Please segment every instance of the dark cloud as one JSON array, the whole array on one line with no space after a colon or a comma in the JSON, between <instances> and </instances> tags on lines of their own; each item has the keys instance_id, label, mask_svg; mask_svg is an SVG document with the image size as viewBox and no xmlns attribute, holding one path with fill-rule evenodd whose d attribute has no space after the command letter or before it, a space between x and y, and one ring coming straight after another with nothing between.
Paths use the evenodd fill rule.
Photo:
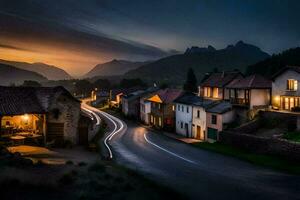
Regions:
<instances>
[{"instance_id":1,"label":"dark cloud","mask_svg":"<svg viewBox=\"0 0 300 200\"><path fill-rule=\"evenodd\" d=\"M32 52L36 52L30 49L23 48L11 45L3 44L0 43L0 48L9 49L16 50L27 51Z\"/></svg>"}]
</instances>

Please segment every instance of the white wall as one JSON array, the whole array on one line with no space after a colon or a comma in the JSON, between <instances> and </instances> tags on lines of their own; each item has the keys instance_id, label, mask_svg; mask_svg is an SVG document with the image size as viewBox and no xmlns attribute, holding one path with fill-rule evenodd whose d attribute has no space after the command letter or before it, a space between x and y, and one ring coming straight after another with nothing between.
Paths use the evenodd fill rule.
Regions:
<instances>
[{"instance_id":1,"label":"white wall","mask_svg":"<svg viewBox=\"0 0 300 200\"><path fill-rule=\"evenodd\" d=\"M179 103L175 104L176 108L176 133L181 135L187 137L186 133L185 124L186 122L188 125L188 137L192 137L191 131L192 127L192 105L178 104ZM181 129L181 123L183 123L183 127ZM187 109L188 107L188 111L187 113ZM179 106L179 110L178 108ZM183 111L182 109L183 107Z\"/></svg>"},{"instance_id":2,"label":"white wall","mask_svg":"<svg viewBox=\"0 0 300 200\"><path fill-rule=\"evenodd\" d=\"M149 114L151 111L151 102L144 101L144 99L140 99L140 120L146 124L149 124L150 120L149 118Z\"/></svg>"},{"instance_id":3,"label":"white wall","mask_svg":"<svg viewBox=\"0 0 300 200\"><path fill-rule=\"evenodd\" d=\"M251 89L250 98L250 109L252 109L254 105L255 106L269 105L270 101L270 93L269 89Z\"/></svg>"},{"instance_id":4,"label":"white wall","mask_svg":"<svg viewBox=\"0 0 300 200\"><path fill-rule=\"evenodd\" d=\"M201 128L201 135L205 140L206 123L206 113L204 108L197 106L193 106L193 115L192 122L194 126L193 127L193 132L192 130L193 136L195 139L197 136L197 126L200 126ZM200 115L199 119L197 116L197 112L200 111Z\"/></svg>"}]
</instances>

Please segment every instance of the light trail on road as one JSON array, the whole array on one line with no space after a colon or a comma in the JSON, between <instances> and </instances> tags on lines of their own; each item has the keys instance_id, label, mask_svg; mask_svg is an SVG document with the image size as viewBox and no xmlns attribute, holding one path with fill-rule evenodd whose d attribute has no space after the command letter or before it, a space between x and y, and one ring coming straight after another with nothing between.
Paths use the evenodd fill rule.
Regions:
<instances>
[{"instance_id":1,"label":"light trail on road","mask_svg":"<svg viewBox=\"0 0 300 200\"><path fill-rule=\"evenodd\" d=\"M183 157L164 148L152 142L147 138L146 133L144 135L144 139L147 140L145 141L152 145L165 152L172 155L185 161L190 163L198 165L197 164L197 163L193 161Z\"/></svg>"}]
</instances>

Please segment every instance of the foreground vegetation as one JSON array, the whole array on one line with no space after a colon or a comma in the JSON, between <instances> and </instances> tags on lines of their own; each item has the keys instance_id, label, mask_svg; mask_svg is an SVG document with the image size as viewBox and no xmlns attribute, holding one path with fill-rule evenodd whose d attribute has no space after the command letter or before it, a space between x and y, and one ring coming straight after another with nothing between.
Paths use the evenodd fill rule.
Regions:
<instances>
[{"instance_id":1,"label":"foreground vegetation","mask_svg":"<svg viewBox=\"0 0 300 200\"><path fill-rule=\"evenodd\" d=\"M300 142L300 132L298 131L292 131L294 132L289 132L285 134L284 134L283 138L285 138L285 139L297 142Z\"/></svg>"},{"instance_id":2,"label":"foreground vegetation","mask_svg":"<svg viewBox=\"0 0 300 200\"><path fill-rule=\"evenodd\" d=\"M289 161L279 157L269 155L265 155L253 153L243 150L227 145L216 142L217 143L198 142L200 143L194 143L193 146L203 149L212 151L226 155L235 157L249 162L258 165L270 168L277 170L284 171L290 173L296 174L300 174L300 163Z\"/></svg>"}]
</instances>

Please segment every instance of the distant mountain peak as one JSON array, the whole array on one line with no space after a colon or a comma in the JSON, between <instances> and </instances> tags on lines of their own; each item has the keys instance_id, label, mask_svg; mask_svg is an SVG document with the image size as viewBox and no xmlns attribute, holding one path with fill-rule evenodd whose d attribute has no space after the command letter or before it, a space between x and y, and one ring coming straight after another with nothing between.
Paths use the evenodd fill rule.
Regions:
<instances>
[{"instance_id":1,"label":"distant mountain peak","mask_svg":"<svg viewBox=\"0 0 300 200\"><path fill-rule=\"evenodd\" d=\"M212 52L217 50L212 46L210 45L209 44L207 48L205 47L192 46L191 48L187 48L185 52L185 54L201 53L206 52Z\"/></svg>"}]
</instances>

